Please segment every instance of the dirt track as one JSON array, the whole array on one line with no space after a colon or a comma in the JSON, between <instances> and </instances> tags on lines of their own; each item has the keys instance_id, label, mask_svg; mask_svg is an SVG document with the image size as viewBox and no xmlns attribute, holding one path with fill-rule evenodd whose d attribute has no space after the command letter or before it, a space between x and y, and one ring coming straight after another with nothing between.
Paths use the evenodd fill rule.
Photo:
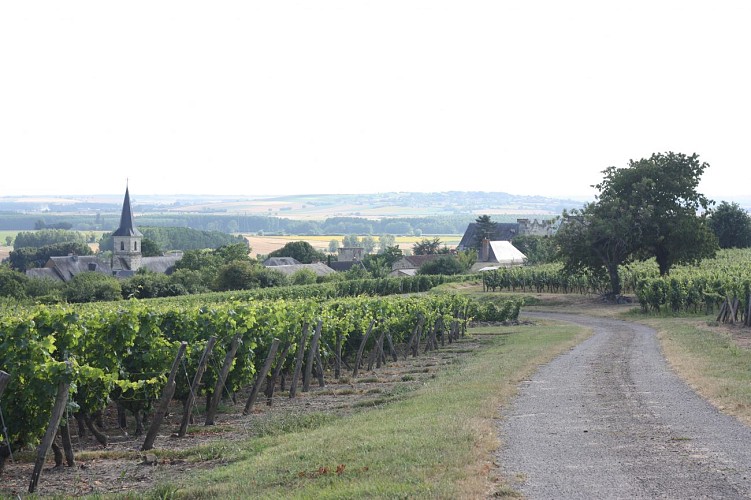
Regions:
<instances>
[{"instance_id":1,"label":"dirt track","mask_svg":"<svg viewBox=\"0 0 751 500\"><path fill-rule=\"evenodd\" d=\"M530 498L751 498L751 430L735 419L721 413L697 395L670 370L661 354L654 330L638 324L602 318L552 313L527 313L527 316L573 322L593 329L594 335L579 346L540 369L535 376L524 384L517 399L505 411L500 426L502 445L497 458L510 485Z\"/></svg>"}]
</instances>

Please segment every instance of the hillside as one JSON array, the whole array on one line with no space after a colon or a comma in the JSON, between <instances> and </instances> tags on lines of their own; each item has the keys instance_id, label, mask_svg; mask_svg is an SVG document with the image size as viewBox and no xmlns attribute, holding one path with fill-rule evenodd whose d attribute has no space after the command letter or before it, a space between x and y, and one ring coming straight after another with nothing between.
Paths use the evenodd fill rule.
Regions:
<instances>
[{"instance_id":1,"label":"hillside","mask_svg":"<svg viewBox=\"0 0 751 500\"><path fill-rule=\"evenodd\" d=\"M297 219L321 220L332 217L351 216L371 218L432 216L482 213L511 214L559 214L562 209L581 206L582 201L550 198L539 196L522 196L499 192L456 192L434 193L398 192L369 194L320 194L272 196L145 195L132 194L133 204L139 213L214 213L276 216ZM122 202L122 194L116 195L23 197L0 197L0 212L15 212L47 214L102 213L118 213Z\"/></svg>"}]
</instances>

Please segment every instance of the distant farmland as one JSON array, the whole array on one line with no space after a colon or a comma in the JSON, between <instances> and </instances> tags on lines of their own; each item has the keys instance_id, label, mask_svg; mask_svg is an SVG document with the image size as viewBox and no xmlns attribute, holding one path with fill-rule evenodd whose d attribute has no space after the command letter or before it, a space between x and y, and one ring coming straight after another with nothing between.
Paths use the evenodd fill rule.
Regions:
<instances>
[{"instance_id":1,"label":"distant farmland","mask_svg":"<svg viewBox=\"0 0 751 500\"><path fill-rule=\"evenodd\" d=\"M255 257L259 254L264 255L283 247L286 244L293 241L305 241L309 243L316 249L327 253L330 240L338 240L341 247L342 235L327 235L307 236L303 235L267 236L245 235L251 247L251 256ZM441 242L450 248L455 248L461 240L462 234L453 234L451 235L396 236L396 244L403 250L411 250L413 244L425 238L431 239L438 236ZM376 242L379 237L375 236Z\"/></svg>"}]
</instances>

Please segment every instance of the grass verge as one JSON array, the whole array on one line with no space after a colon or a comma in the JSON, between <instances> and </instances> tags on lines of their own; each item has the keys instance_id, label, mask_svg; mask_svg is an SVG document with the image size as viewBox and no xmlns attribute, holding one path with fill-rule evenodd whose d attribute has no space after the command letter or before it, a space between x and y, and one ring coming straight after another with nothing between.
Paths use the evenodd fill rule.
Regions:
<instances>
[{"instance_id":1,"label":"grass verge","mask_svg":"<svg viewBox=\"0 0 751 500\"><path fill-rule=\"evenodd\" d=\"M582 340L588 332L575 326L546 324L500 328L489 327L472 331L485 346L462 361L447 368L401 399L388 401L379 406L306 429L265 436L234 445L242 450L230 464L191 476L190 484L161 485L154 495L181 498L353 498L357 497L420 498L475 498L503 491L503 484L491 484L491 453L498 445L495 426L499 406L514 396L518 384L543 363Z\"/></svg>"},{"instance_id":2,"label":"grass verge","mask_svg":"<svg viewBox=\"0 0 751 500\"><path fill-rule=\"evenodd\" d=\"M641 320L656 329L666 358L675 371L696 391L722 411L734 415L746 424L751 426L751 350L739 346L738 337L748 338L750 332L739 329L707 325L707 319L691 318L665 318Z\"/></svg>"}]
</instances>

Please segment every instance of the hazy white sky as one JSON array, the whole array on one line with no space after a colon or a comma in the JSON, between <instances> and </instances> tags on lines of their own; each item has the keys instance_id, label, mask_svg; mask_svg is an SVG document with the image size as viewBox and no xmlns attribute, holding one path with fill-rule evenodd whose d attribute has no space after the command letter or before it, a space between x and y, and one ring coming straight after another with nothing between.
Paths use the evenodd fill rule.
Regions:
<instances>
[{"instance_id":1,"label":"hazy white sky","mask_svg":"<svg viewBox=\"0 0 751 500\"><path fill-rule=\"evenodd\" d=\"M132 194L277 194L476 190L557 196L592 195L604 168L665 151L698 153L709 165L700 189L711 196L749 195L749 141L751 129L751 1L451 1L187 1L57 1L4 1L0 10L0 195L121 193L128 176Z\"/></svg>"}]
</instances>

